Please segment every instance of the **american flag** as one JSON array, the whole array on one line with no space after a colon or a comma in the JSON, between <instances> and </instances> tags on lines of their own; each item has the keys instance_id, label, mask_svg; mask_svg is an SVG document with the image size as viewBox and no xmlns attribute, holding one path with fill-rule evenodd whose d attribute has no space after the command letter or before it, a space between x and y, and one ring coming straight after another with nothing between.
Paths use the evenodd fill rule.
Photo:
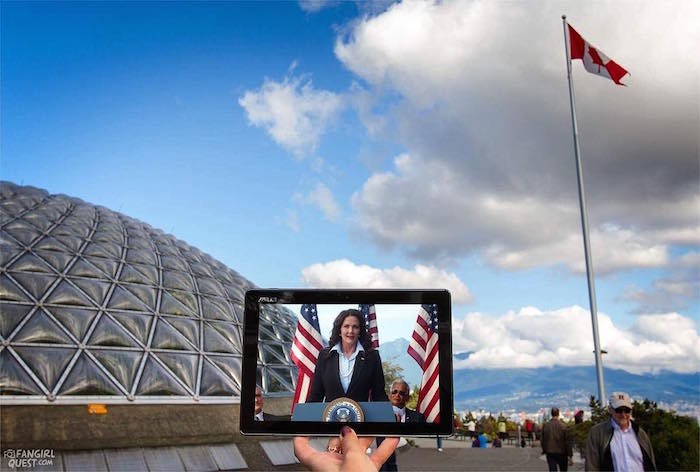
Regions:
<instances>
[{"instance_id":1,"label":"american flag","mask_svg":"<svg viewBox=\"0 0 700 472\"><path fill-rule=\"evenodd\" d=\"M371 344L372 348L377 349L379 346L378 330L376 316L376 310L374 304L360 304L359 307L360 311L363 315L365 320L365 325L367 326L367 330L371 337Z\"/></svg>"},{"instance_id":2,"label":"american flag","mask_svg":"<svg viewBox=\"0 0 700 472\"><path fill-rule=\"evenodd\" d=\"M309 393L319 353L323 346L323 340L320 332L317 309L315 304L303 304L301 308L296 330L291 351L291 357L293 361L298 368L298 377L293 401L292 410L297 403L305 403Z\"/></svg>"},{"instance_id":3,"label":"american flag","mask_svg":"<svg viewBox=\"0 0 700 472\"><path fill-rule=\"evenodd\" d=\"M438 317L437 304L425 304L421 306L407 352L419 365L423 371L417 407L417 411L424 414L427 422L440 422L439 375L439 366Z\"/></svg>"}]
</instances>

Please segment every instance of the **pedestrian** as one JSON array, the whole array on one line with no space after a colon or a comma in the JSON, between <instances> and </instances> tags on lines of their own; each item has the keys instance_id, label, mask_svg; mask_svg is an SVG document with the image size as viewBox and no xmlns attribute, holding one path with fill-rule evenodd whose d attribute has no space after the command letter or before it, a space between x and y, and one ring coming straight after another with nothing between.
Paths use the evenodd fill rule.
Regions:
<instances>
[{"instance_id":1,"label":"pedestrian","mask_svg":"<svg viewBox=\"0 0 700 472\"><path fill-rule=\"evenodd\" d=\"M632 420L631 415L633 406L629 395L624 392L613 392L610 397L608 406L611 418L592 427L589 431L585 456L585 470L594 471L603 470L626 471L657 471L652 445L647 433Z\"/></svg>"},{"instance_id":2,"label":"pedestrian","mask_svg":"<svg viewBox=\"0 0 700 472\"><path fill-rule=\"evenodd\" d=\"M544 424L541 435L541 442L542 450L546 457L548 465L548 470L555 472L558 470L565 472L568 470L568 465L573 465L573 450L567 429L558 417L560 413L558 407L551 407L551 420Z\"/></svg>"}]
</instances>

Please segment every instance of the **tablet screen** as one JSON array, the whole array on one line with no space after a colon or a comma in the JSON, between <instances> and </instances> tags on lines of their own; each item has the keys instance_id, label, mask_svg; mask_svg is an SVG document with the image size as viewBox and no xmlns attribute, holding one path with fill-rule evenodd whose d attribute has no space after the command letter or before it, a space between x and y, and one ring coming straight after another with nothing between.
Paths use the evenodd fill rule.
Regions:
<instances>
[{"instance_id":1,"label":"tablet screen","mask_svg":"<svg viewBox=\"0 0 700 472\"><path fill-rule=\"evenodd\" d=\"M241 431L246 434L337 434L344 423L349 423L359 434L372 435L376 434L414 436L451 434L453 426L451 331L451 309L449 292L442 290L320 290L265 289L246 292L244 331L244 353L241 406Z\"/></svg>"}]
</instances>

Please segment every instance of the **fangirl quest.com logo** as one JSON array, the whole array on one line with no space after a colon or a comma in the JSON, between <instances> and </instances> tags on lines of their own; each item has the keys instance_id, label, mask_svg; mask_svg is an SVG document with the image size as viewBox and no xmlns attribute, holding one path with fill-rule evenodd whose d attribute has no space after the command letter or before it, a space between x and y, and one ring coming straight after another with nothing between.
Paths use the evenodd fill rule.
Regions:
<instances>
[{"instance_id":1,"label":"fangirl quest.com logo","mask_svg":"<svg viewBox=\"0 0 700 472\"><path fill-rule=\"evenodd\" d=\"M7 466L11 469L28 469L45 466L52 466L55 455L54 449L7 449L3 451L3 457L6 461Z\"/></svg>"}]
</instances>

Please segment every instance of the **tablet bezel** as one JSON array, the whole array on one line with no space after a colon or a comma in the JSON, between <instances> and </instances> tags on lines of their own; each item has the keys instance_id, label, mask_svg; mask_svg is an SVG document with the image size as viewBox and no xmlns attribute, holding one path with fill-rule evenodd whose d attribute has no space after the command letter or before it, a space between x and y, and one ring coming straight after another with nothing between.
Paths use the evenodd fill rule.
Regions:
<instances>
[{"instance_id":1,"label":"tablet bezel","mask_svg":"<svg viewBox=\"0 0 700 472\"><path fill-rule=\"evenodd\" d=\"M243 353L240 413L240 430L242 434L259 435L296 435L333 436L338 434L343 424L349 424L359 435L372 436L422 436L451 435L453 431L453 383L451 329L451 299L449 291L432 289L425 290L363 289L255 289L246 291L243 336ZM407 304L411 305L436 304L438 308L440 423L387 423L383 422L339 423L300 421L254 421L254 392L256 387L259 334L260 298L266 303L289 304ZM415 316L409 323L415 323Z\"/></svg>"}]
</instances>

